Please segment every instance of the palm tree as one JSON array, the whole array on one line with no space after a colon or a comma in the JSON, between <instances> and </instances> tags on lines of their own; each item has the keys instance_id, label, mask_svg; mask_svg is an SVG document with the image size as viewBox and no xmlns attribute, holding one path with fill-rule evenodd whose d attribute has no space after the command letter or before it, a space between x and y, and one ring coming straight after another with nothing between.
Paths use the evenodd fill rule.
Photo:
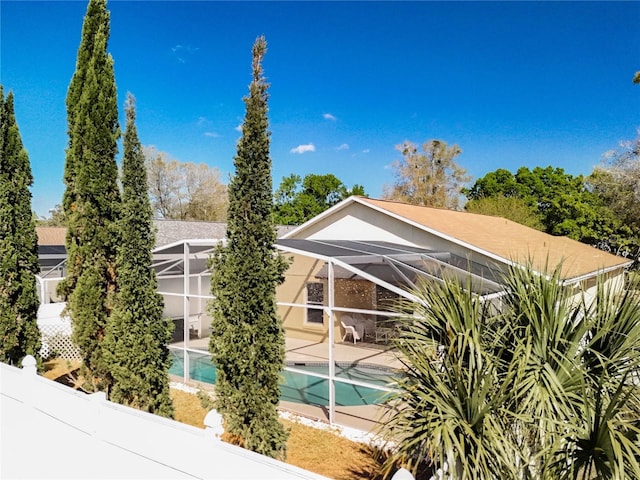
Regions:
<instances>
[{"instance_id":1,"label":"palm tree","mask_svg":"<svg viewBox=\"0 0 640 480\"><path fill-rule=\"evenodd\" d=\"M640 364L640 303L630 287L621 295L601 282L593 299L575 295L561 282L561 265L546 274L535 273L532 268L511 267L504 276L505 292L498 300L488 302L473 294L470 287L451 279L423 284L416 293L421 303L412 306L413 315L403 319L395 345L406 368L406 376L397 385L398 393L387 399L395 414L385 420L382 432L396 444L386 464L387 473L399 462L416 474L420 465L429 464L433 473L439 469L443 478L460 479L543 479L640 478Z\"/></svg>"},{"instance_id":2,"label":"palm tree","mask_svg":"<svg viewBox=\"0 0 640 480\"><path fill-rule=\"evenodd\" d=\"M584 347L578 359L584 373L584 390L576 399L578 416L573 419L571 434L566 436L564 445L549 455L549 478L587 479L594 478L640 478L640 305L636 291L638 286L637 281L632 281L624 292L618 293L603 283L599 284L595 300L588 305L584 305L585 321L590 327L583 340Z\"/></svg>"},{"instance_id":3,"label":"palm tree","mask_svg":"<svg viewBox=\"0 0 640 480\"><path fill-rule=\"evenodd\" d=\"M429 463L433 470L446 468L452 478L483 478L483 472L494 472L504 478L515 477L516 470L513 460L518 453L512 444L500 440L510 425L504 421L509 418L499 412L508 401L511 376L501 376L499 359L502 349L500 332L505 328L492 306L474 295L454 280L448 279L443 283L435 282L423 285L415 294L421 301L412 307L413 316L400 322L401 332L395 343L407 373L397 386L399 393L389 398L390 411L397 411L386 422L384 431L398 446L389 457L386 466L387 473L399 462L416 474L421 464Z\"/></svg>"}]
</instances>

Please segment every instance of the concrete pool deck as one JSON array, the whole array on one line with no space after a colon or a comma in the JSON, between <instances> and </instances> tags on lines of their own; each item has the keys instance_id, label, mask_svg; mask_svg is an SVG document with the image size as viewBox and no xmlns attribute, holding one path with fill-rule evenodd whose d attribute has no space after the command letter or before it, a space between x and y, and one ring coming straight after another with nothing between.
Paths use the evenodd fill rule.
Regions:
<instances>
[{"instance_id":1,"label":"concrete pool deck","mask_svg":"<svg viewBox=\"0 0 640 480\"><path fill-rule=\"evenodd\" d=\"M356 344L349 343L334 343L334 358L335 362L356 363L364 363L382 366L389 368L401 369L402 365L395 352L387 346L378 344L360 342ZM324 342L313 342L301 339L287 337L285 341L286 355L286 362L328 362L328 344ZM208 353L209 338L191 339L188 344L188 348ZM169 345L174 348L182 348L185 342L177 342Z\"/></svg>"}]
</instances>

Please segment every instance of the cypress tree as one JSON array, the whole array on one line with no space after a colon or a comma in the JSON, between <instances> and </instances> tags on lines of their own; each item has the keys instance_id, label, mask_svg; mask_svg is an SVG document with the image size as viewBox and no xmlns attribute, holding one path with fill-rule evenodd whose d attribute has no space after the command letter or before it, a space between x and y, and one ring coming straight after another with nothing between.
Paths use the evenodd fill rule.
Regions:
<instances>
[{"instance_id":1,"label":"cypress tree","mask_svg":"<svg viewBox=\"0 0 640 480\"><path fill-rule=\"evenodd\" d=\"M135 98L129 93L126 108L126 129L124 135L124 152L122 164L122 205L119 223L120 241L117 252L118 289L114 301L114 307L106 327L103 350L113 381L109 394L110 400L167 417L172 417L173 409L169 391L168 370L170 366L169 352L166 344L170 341L173 324L163 318L163 297L157 293L157 283L155 272L150 268L152 261L152 249L155 243L152 221L152 211L147 191L147 178L144 155L138 137L135 122Z\"/></svg>"},{"instance_id":2,"label":"cypress tree","mask_svg":"<svg viewBox=\"0 0 640 480\"><path fill-rule=\"evenodd\" d=\"M85 387L91 389L102 389L110 384L101 349L106 323L110 313L112 296L116 286L115 255L117 240L117 230L115 226L119 211L120 197L117 181L116 155L119 132L116 89L112 57L106 52L109 33L109 13L106 7L106 0L90 0L84 20L81 43L78 52L76 68L68 90L67 105L69 144L67 150L64 177L66 188L63 199L63 207L67 222L67 268L66 279L59 285L59 291L67 300L68 312L74 324L73 338L83 355L83 373L87 381Z\"/></svg>"},{"instance_id":3,"label":"cypress tree","mask_svg":"<svg viewBox=\"0 0 640 480\"><path fill-rule=\"evenodd\" d=\"M217 370L216 393L216 408L223 416L226 431L240 437L246 448L276 458L284 453L287 433L279 422L277 410L280 395L279 377L284 364L284 330L276 312L275 287L282 282L286 264L274 246L276 235L272 216L273 206L272 182L267 111L268 86L263 75L262 62L266 49L265 37L258 37L253 47L253 74L248 96L244 98L246 113L234 161L235 174L228 187L229 201L226 245L217 249L212 257L212 293L215 298L211 305L212 323L210 347Z\"/></svg>"},{"instance_id":4,"label":"cypress tree","mask_svg":"<svg viewBox=\"0 0 640 480\"><path fill-rule=\"evenodd\" d=\"M17 365L26 355L34 355L40 364L39 350L41 345L37 317L39 303L35 276L39 271L35 223L31 209L31 193L29 189L33 181L28 155L23 145L14 113L14 99L11 91L5 100L3 88L0 84L0 362Z\"/></svg>"}]
</instances>

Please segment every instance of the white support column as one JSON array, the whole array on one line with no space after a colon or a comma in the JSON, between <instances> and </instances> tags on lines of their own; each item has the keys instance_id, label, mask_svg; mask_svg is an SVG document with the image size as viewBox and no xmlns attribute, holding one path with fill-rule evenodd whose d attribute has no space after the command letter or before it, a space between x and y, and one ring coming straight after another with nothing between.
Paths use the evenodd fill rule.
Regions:
<instances>
[{"instance_id":1,"label":"white support column","mask_svg":"<svg viewBox=\"0 0 640 480\"><path fill-rule=\"evenodd\" d=\"M335 371L334 352L335 330L335 319L334 308L335 304L334 297L335 292L334 289L334 269L333 262L330 260L328 264L328 304L329 316L329 350L328 354L329 374L329 423L333 426L335 419Z\"/></svg>"},{"instance_id":2,"label":"white support column","mask_svg":"<svg viewBox=\"0 0 640 480\"><path fill-rule=\"evenodd\" d=\"M189 303L190 285L190 274L189 263L190 251L188 242L184 242L183 245L183 323L183 338L184 342L183 353L183 378L185 383L189 381L189 358L187 350L189 342L189 323L190 307Z\"/></svg>"},{"instance_id":3,"label":"white support column","mask_svg":"<svg viewBox=\"0 0 640 480\"><path fill-rule=\"evenodd\" d=\"M197 310L200 317L201 318L203 312L203 308L202 301L203 303L202 294L202 272L198 273L197 282L198 305L198 310Z\"/></svg>"},{"instance_id":4,"label":"white support column","mask_svg":"<svg viewBox=\"0 0 640 480\"><path fill-rule=\"evenodd\" d=\"M199 272L197 278L197 288L198 300L197 298L198 306L197 310L198 314L198 338L202 338L204 329L203 324L204 311L203 307L202 288L202 272ZM206 302L204 306L206 308Z\"/></svg>"},{"instance_id":5,"label":"white support column","mask_svg":"<svg viewBox=\"0 0 640 480\"><path fill-rule=\"evenodd\" d=\"M36 279L36 283L39 285L40 289L40 304L45 304L45 297L46 293L45 282L43 278L38 275L35 275Z\"/></svg>"},{"instance_id":6,"label":"white support column","mask_svg":"<svg viewBox=\"0 0 640 480\"><path fill-rule=\"evenodd\" d=\"M38 390L36 382L38 377L37 372L37 360L31 355L26 355L21 363L22 368L21 375L27 378L23 385L23 394L27 393L23 398L25 404L32 407L35 406L39 397Z\"/></svg>"}]
</instances>

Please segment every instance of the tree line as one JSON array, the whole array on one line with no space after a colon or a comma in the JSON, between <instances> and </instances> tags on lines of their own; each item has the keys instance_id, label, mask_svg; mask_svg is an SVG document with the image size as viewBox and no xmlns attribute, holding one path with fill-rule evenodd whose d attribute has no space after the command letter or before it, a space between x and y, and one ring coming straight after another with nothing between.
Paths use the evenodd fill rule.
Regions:
<instances>
[{"instance_id":1,"label":"tree line","mask_svg":"<svg viewBox=\"0 0 640 480\"><path fill-rule=\"evenodd\" d=\"M637 138L622 145L619 150L606 154L605 160L588 175L570 175L561 168L551 166L521 167L514 172L501 168L487 174L468 185L472 179L455 158L463 151L458 145L435 139L425 141L420 147L409 140L395 146L403 157L391 163L394 180L383 187L382 198L438 208L462 209L474 213L500 216L553 235L562 235L635 260L640 259L640 129ZM227 187L218 169L203 163L182 162L151 146L143 149L153 218L180 220L226 221L228 202ZM356 184L350 188L332 173L295 175L284 176L273 194L274 223L282 225L300 225L351 195L368 196L363 186ZM48 219L39 219L38 223L46 225L64 225L66 209L57 204ZM635 73L633 83L640 84L639 72Z\"/></svg>"},{"instance_id":2,"label":"tree line","mask_svg":"<svg viewBox=\"0 0 640 480\"><path fill-rule=\"evenodd\" d=\"M438 208L464 209L469 212L503 217L553 235L562 235L620 255L637 258L640 251L640 132L638 138L622 145L619 150L608 154L603 162L588 175L572 175L557 167L521 167L514 172L501 168L487 174L467 186L471 178L455 159L461 152L460 147L438 140L425 141L420 151L415 143L406 141L395 148L402 153L402 159L394 161L391 165L395 178L393 182L384 186L382 198ZM154 217L162 219L210 221L225 221L227 213L227 188L218 169L207 165L179 161L152 147L146 147L144 151L148 182L148 191ZM274 222L281 225L300 225L351 195L367 196L364 186L356 184L350 188L334 175L327 173L284 176L274 194ZM58 204L49 218L38 223L52 226L64 224L64 211Z\"/></svg>"},{"instance_id":3,"label":"tree line","mask_svg":"<svg viewBox=\"0 0 640 480\"><path fill-rule=\"evenodd\" d=\"M225 222L227 217L228 201L228 186L223 180L219 169L203 163L184 162L173 158L166 152L160 151L151 146L143 148L148 185L148 193L154 218L168 220L216 221ZM293 174L283 178L273 197L273 213L275 223L281 225L299 225L310 219L339 202L352 195L367 196L363 185L356 184L349 188L332 173L326 174L308 174L303 177ZM47 226L65 226L65 214L62 205L56 205L47 218L36 218L37 224Z\"/></svg>"},{"instance_id":4,"label":"tree line","mask_svg":"<svg viewBox=\"0 0 640 480\"><path fill-rule=\"evenodd\" d=\"M122 166L119 172L116 160L120 131L113 57L106 51L110 33L110 16L105 0L88 0L76 65L66 97L68 136L64 173L65 190L61 206L55 210L56 220L66 227L66 274L57 291L67 302L66 312L73 322L73 340L82 354L81 373L84 391L104 391L110 400L167 417L173 417L168 374L171 361L168 348L174 323L163 317L163 302L151 264L155 238L152 221L154 215L184 219L227 217L227 243L217 248L211 259L213 270L211 289L216 300L208 307L213 320L210 347L218 372L215 405L225 420L225 429L249 449L272 456L284 455L287 433L278 420L279 376L284 364L284 332L275 307L275 287L282 282L287 263L276 249L267 107L268 87L261 67L267 41L259 36L253 47L252 80L245 102L246 113L234 163L236 171L228 187L221 184L218 173L205 167L175 162L156 152L146 154L137 135L135 98L127 94ZM29 188L33 182L26 151L23 147L13 113L13 94L5 96L0 86L0 233L0 282L0 361L16 364L27 354L39 356L40 336L37 325L38 300L35 277L39 271L35 225Z\"/></svg>"},{"instance_id":5,"label":"tree line","mask_svg":"<svg viewBox=\"0 0 640 480\"><path fill-rule=\"evenodd\" d=\"M619 150L608 154L603 162L588 175L572 175L557 167L521 167L514 172L501 168L488 173L468 186L471 178L455 158L463 151L456 145L448 145L444 140L430 140L423 143L420 150L416 144L406 141L396 147L403 157L391 164L395 179L383 187L383 198L438 208L462 209L469 212L503 217L553 235L562 235L619 255L637 259L640 252L640 133L638 138L622 145ZM219 170L205 165L178 161L153 148L144 149L150 201L155 218L182 220L225 221L227 213L227 185L222 182ZM332 173L301 176L294 174L283 177L273 196L274 223L282 225L300 225L352 195L368 196L363 186L356 184L349 188ZM61 226L64 222L64 212L58 205L45 224Z\"/></svg>"},{"instance_id":6,"label":"tree line","mask_svg":"<svg viewBox=\"0 0 640 480\"><path fill-rule=\"evenodd\" d=\"M396 181L385 186L383 198L438 208L464 209L469 212L503 217L553 235L562 235L635 260L637 265L640 257L640 133L634 141L623 144L619 150L608 154L602 164L595 168L588 176L567 174L561 167L521 167L515 172L500 168L478 179L469 187L464 184L471 179L455 159L462 151L457 145L448 146L443 140L429 140L422 145L422 152L414 143L406 142L395 147L402 153L402 159L392 163Z\"/></svg>"}]
</instances>

